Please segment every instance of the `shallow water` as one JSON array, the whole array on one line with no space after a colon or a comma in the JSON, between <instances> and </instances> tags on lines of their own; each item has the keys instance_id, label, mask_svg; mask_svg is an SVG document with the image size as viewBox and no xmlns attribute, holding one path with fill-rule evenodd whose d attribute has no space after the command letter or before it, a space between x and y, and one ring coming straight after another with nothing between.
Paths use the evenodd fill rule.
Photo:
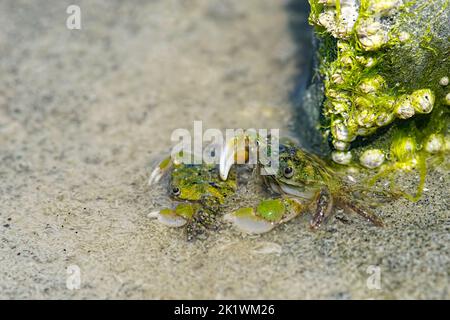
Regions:
<instances>
[{"instance_id":1,"label":"shallow water","mask_svg":"<svg viewBox=\"0 0 450 320\"><path fill-rule=\"evenodd\" d=\"M402 200L376 209L387 225L384 229L373 227L353 216L332 220L321 232L310 232L302 217L263 236L246 236L226 227L204 241L186 242L182 231L167 228L148 219L147 214L154 209L171 203L163 184L149 189L147 182L152 163L167 153L171 147L170 135L175 128L192 128L194 120L202 120L204 128L282 128L284 134L292 134L295 115L290 98L301 70L298 57L306 48L293 38L290 28L292 19L302 18L287 10L281 2L264 0L226 1L215 0L131 2L113 1L81 1L82 30L66 30L65 23L68 1L10 1L0 2L0 147L2 184L0 188L0 298L339 298L449 298L449 195L448 172L434 171L428 176L424 198L415 204ZM80 290L67 289L67 266L78 265L81 275ZM381 289L374 289L367 285L373 265L381 270ZM255 200L245 186L240 193L243 202ZM403 183L409 186L415 179L407 175Z\"/></svg>"}]
</instances>

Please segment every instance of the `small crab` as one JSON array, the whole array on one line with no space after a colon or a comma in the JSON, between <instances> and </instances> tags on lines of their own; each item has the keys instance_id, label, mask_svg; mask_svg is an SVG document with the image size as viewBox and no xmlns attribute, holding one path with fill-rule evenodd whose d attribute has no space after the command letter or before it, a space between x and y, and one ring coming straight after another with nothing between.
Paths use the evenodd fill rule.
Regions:
<instances>
[{"instance_id":1,"label":"small crab","mask_svg":"<svg viewBox=\"0 0 450 320\"><path fill-rule=\"evenodd\" d=\"M224 216L241 230L248 233L264 233L285 222L303 213L309 212L313 214L310 223L312 229L319 229L338 207L346 212L355 212L378 227L383 225L382 221L375 215L361 204L362 200L358 199L358 195L365 195L371 191L359 186L352 186L337 174L328 163L316 156L308 153L297 146L291 141L287 140L284 142L280 142L278 151L279 163L278 169L270 174L261 175L266 185L277 195L275 198L262 200L256 208L242 208ZM248 142L256 137L242 136L230 140L224 148L220 162L220 174L222 179L227 179L229 171L233 164L236 150L235 145L238 141L244 139ZM258 140L256 144L259 148L264 141ZM257 167L260 171L264 169L259 163Z\"/></svg>"},{"instance_id":2,"label":"small crab","mask_svg":"<svg viewBox=\"0 0 450 320\"><path fill-rule=\"evenodd\" d=\"M203 163L198 165L185 164L175 161L170 157L163 160L153 171L150 177L149 184L152 185L158 182L162 177L170 172L169 188L171 197L181 202L172 209L166 208L149 213L149 217L158 219L159 222L170 227L185 227L187 234L188 240L192 240L205 232L205 230L214 228L216 225L216 217L221 205L224 203L227 197L235 193L237 186L236 177L236 173L232 171L228 180L224 181L219 178L219 171L217 165Z\"/></svg>"}]
</instances>

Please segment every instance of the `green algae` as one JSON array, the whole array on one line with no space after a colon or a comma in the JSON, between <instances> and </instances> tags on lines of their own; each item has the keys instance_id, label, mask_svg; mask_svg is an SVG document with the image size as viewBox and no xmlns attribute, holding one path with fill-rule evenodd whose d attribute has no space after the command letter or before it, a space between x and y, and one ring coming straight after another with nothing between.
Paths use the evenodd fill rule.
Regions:
<instances>
[{"instance_id":1,"label":"green algae","mask_svg":"<svg viewBox=\"0 0 450 320\"><path fill-rule=\"evenodd\" d=\"M390 176L400 170L417 170L421 176L416 196L404 195L412 200L417 200L422 193L428 159L432 156L438 160L433 163L442 163L449 150L448 129L449 125L448 96L450 88L441 81L450 75L450 13L448 0L419 0L411 1L389 0L310 0L311 10L309 20L315 27L319 41L318 52L320 64L317 69L317 76L323 80L324 94L321 129L332 146L332 159L341 164L358 164L367 168L379 167L378 172L371 181ZM375 155L382 154L381 162L366 155L373 149Z\"/></svg>"}]
</instances>

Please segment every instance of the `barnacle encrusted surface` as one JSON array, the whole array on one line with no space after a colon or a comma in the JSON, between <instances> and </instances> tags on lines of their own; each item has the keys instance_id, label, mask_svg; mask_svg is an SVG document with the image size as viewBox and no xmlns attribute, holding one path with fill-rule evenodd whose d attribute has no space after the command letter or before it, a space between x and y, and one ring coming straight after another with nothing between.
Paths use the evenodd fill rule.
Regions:
<instances>
[{"instance_id":1,"label":"barnacle encrusted surface","mask_svg":"<svg viewBox=\"0 0 450 320\"><path fill-rule=\"evenodd\" d=\"M440 117L430 115L424 120L430 120L426 130L421 129L428 137L432 134L443 134L446 128L445 122L447 107L446 96L450 91L445 79L450 75L450 9L448 0L419 0L415 1L395 0L310 0L311 8L310 22L314 24L318 35L322 38L320 71L325 83L325 101L323 110L334 148L341 151L349 150L350 144L357 138L371 135L383 127L425 114L440 113Z\"/></svg>"},{"instance_id":2,"label":"barnacle encrusted surface","mask_svg":"<svg viewBox=\"0 0 450 320\"><path fill-rule=\"evenodd\" d=\"M450 88L447 81L450 74L450 0L310 0L311 10L309 21L314 25L320 42L318 50L320 64L317 72L323 81L325 98L322 108L324 119L323 128L334 150L332 156L334 161L344 164L359 160L362 165L371 168L382 165L386 159L396 163L397 167L410 168L418 166L425 156L424 152L438 154L448 151L449 145L448 129L449 117L448 109ZM366 152L372 148L376 151Z\"/></svg>"}]
</instances>

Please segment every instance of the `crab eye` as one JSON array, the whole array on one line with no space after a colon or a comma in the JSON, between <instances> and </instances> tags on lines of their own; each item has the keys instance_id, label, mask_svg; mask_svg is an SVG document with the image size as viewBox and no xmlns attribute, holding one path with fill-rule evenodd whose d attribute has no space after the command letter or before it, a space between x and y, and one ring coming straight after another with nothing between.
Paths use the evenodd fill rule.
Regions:
<instances>
[{"instance_id":1,"label":"crab eye","mask_svg":"<svg viewBox=\"0 0 450 320\"><path fill-rule=\"evenodd\" d=\"M294 173L294 171L292 167L286 167L284 170L283 174L285 178L289 178L288 179L292 177Z\"/></svg>"},{"instance_id":2,"label":"crab eye","mask_svg":"<svg viewBox=\"0 0 450 320\"><path fill-rule=\"evenodd\" d=\"M180 188L177 187L173 187L172 190L172 194L175 196L179 196L181 192Z\"/></svg>"}]
</instances>

